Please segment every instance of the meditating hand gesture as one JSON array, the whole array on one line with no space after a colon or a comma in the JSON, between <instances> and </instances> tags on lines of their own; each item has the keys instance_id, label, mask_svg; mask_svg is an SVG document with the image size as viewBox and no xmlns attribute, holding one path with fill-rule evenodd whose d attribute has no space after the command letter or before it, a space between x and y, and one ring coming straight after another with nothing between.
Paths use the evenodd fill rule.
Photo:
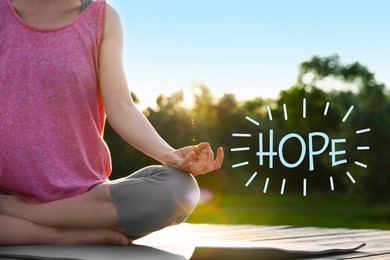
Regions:
<instances>
[{"instance_id":1,"label":"meditating hand gesture","mask_svg":"<svg viewBox=\"0 0 390 260\"><path fill-rule=\"evenodd\" d=\"M166 159L165 163L167 166L171 166L190 173L195 176L203 174L216 170L220 168L222 164L224 156L223 148L219 147L217 151L217 155L214 160L214 153L211 148L209 143L203 142L197 145L187 146L170 152L166 155Z\"/></svg>"}]
</instances>

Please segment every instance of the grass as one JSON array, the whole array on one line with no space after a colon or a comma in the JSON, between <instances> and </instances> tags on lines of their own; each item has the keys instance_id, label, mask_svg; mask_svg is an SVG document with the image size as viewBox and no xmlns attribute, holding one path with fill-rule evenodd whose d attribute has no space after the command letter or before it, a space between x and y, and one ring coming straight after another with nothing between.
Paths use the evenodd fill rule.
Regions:
<instances>
[{"instance_id":1,"label":"grass","mask_svg":"<svg viewBox=\"0 0 390 260\"><path fill-rule=\"evenodd\" d=\"M265 194L245 195L226 194L222 196L210 196L209 202L202 202L202 200L187 221L193 223L237 224L278 225L310 226L323 227L339 227L365 229L383 229L390 230L390 207L387 205L369 205L362 199L339 195L328 196L330 195L311 195L305 198L301 195L293 195L285 196Z\"/></svg>"}]
</instances>

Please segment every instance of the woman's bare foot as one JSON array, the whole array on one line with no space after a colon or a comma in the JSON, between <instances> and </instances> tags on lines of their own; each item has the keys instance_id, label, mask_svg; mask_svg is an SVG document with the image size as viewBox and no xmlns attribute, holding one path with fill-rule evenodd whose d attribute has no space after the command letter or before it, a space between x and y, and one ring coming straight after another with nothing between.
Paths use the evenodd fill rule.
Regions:
<instances>
[{"instance_id":1,"label":"woman's bare foot","mask_svg":"<svg viewBox=\"0 0 390 260\"><path fill-rule=\"evenodd\" d=\"M119 232L114 230L104 229L99 230L89 229L81 230L83 229L61 229L60 234L58 241L56 241L56 244L65 245L78 245L82 244L119 245L125 246L129 245L133 242L123 234Z\"/></svg>"},{"instance_id":2,"label":"woman's bare foot","mask_svg":"<svg viewBox=\"0 0 390 260\"><path fill-rule=\"evenodd\" d=\"M44 244L63 245L98 245L96 244L105 245L124 245L122 246L130 245L132 241L125 236L122 232L116 230L106 229L91 229L69 228L59 228L39 225L25 220L0 214L0 245L40 245Z\"/></svg>"}]
</instances>

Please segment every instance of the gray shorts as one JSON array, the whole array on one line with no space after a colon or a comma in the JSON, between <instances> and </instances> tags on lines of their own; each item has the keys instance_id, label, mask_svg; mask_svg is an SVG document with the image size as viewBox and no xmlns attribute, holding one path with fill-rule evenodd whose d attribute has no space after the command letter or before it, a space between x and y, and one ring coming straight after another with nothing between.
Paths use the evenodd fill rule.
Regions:
<instances>
[{"instance_id":1,"label":"gray shorts","mask_svg":"<svg viewBox=\"0 0 390 260\"><path fill-rule=\"evenodd\" d=\"M120 223L126 235L134 239L138 238L165 227L183 222L194 209L199 199L200 193L196 180L192 175L183 172L174 168L163 166L149 166L138 171L127 177L110 182L109 187L116 208Z\"/></svg>"}]
</instances>

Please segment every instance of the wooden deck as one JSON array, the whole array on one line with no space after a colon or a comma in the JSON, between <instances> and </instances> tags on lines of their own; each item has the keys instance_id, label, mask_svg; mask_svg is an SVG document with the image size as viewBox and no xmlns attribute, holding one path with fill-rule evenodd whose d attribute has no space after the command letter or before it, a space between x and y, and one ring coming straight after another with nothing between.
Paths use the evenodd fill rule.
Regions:
<instances>
[{"instance_id":1,"label":"wooden deck","mask_svg":"<svg viewBox=\"0 0 390 260\"><path fill-rule=\"evenodd\" d=\"M0 247L0 259L78 259L87 260L92 259L96 260L103 259L145 259L149 260L180 259L245 259L313 259L313 255L318 259L390 259L390 231L345 229L345 228L336 229L305 227L281 226L226 225L202 224L182 224L177 226L166 228L134 242L135 246L124 247L106 246L76 246L70 247L48 246ZM330 249L339 249L352 248L366 242L365 246L352 253L339 254L311 255L316 252L325 252ZM310 253L300 255L296 252L305 252Z\"/></svg>"},{"instance_id":2,"label":"wooden deck","mask_svg":"<svg viewBox=\"0 0 390 260\"><path fill-rule=\"evenodd\" d=\"M353 253L321 256L315 259L362 259L366 260L377 259L390 259L390 231L374 230L363 230L339 228L335 229L307 227L279 226L230 225L192 224L183 224L178 226L163 230L156 233L139 241L142 244L147 244L160 239L166 239L170 235L175 234L169 243L179 245L184 243L184 241L191 241L197 245L208 246L217 246L238 247L243 246L242 255L249 247L260 248L275 248L291 250L299 250L316 251L337 248L351 248L366 242L365 246ZM262 250L258 250L258 256L252 259L267 259L266 256L261 257ZM171 252L180 253L180 251L171 250ZM225 259L234 257L227 255ZM284 258L281 254L279 259ZM225 250L229 253L233 251ZM236 251L240 251L239 247ZM274 258L278 258L277 254Z\"/></svg>"}]
</instances>

